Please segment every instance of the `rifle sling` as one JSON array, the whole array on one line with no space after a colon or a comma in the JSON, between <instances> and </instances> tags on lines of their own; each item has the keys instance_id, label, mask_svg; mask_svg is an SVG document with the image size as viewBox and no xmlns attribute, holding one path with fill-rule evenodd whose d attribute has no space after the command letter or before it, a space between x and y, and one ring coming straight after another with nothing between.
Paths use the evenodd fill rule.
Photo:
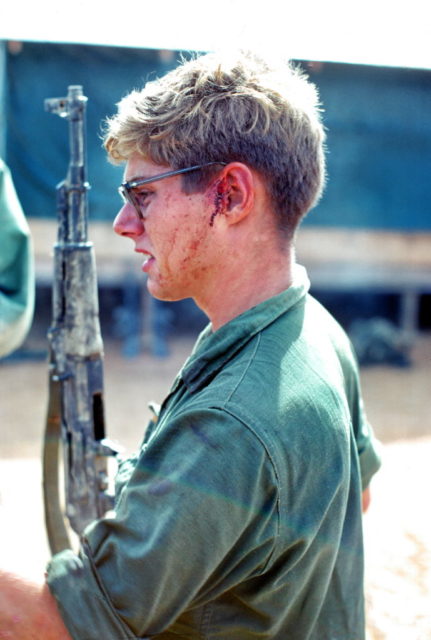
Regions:
<instances>
[{"instance_id":1,"label":"rifle sling","mask_svg":"<svg viewBox=\"0 0 431 640\"><path fill-rule=\"evenodd\" d=\"M49 396L43 446L43 489L45 521L49 545L52 555L72 547L67 530L64 516L61 505L59 480L60 476L61 417L61 382L49 375Z\"/></svg>"}]
</instances>

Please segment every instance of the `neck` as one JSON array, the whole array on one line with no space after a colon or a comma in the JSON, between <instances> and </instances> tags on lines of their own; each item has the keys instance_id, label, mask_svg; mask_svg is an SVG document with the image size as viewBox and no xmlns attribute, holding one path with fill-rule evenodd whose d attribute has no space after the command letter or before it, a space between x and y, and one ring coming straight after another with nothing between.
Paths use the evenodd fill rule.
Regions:
<instances>
[{"instance_id":1,"label":"neck","mask_svg":"<svg viewBox=\"0 0 431 640\"><path fill-rule=\"evenodd\" d=\"M203 296L201 300L195 300L209 318L214 332L215 331L240 314L287 289L291 285L294 256L294 249L284 249L281 253L265 252L255 256L237 252L237 256L246 255L245 259L238 262L238 258L230 261L229 268L220 273L211 295Z\"/></svg>"}]
</instances>

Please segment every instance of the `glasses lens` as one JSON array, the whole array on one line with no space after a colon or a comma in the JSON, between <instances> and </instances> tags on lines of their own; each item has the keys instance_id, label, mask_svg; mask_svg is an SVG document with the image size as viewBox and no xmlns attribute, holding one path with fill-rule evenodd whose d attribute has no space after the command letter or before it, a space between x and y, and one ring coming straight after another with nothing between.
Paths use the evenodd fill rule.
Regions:
<instances>
[{"instance_id":1,"label":"glasses lens","mask_svg":"<svg viewBox=\"0 0 431 640\"><path fill-rule=\"evenodd\" d=\"M127 197L126 191L124 187L122 186L121 185L118 189L118 191L123 202L125 204L129 201Z\"/></svg>"},{"instance_id":2,"label":"glasses lens","mask_svg":"<svg viewBox=\"0 0 431 640\"><path fill-rule=\"evenodd\" d=\"M142 220L143 216L140 208L138 200L136 198L132 188L128 189L125 185L121 185L118 190L124 204L130 203L134 208L137 214L139 219Z\"/></svg>"}]
</instances>

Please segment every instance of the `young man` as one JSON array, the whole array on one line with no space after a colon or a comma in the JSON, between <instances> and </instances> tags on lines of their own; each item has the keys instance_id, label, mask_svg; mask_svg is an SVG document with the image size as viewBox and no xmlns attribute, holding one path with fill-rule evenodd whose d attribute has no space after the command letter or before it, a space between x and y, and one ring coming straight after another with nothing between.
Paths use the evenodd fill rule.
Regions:
<instances>
[{"instance_id":1,"label":"young man","mask_svg":"<svg viewBox=\"0 0 431 640\"><path fill-rule=\"evenodd\" d=\"M333 319L307 292L309 283L304 269L295 264L293 238L302 218L318 199L324 182L324 138L315 88L291 66L276 67L245 53L231 61L212 54L195 59L125 99L107 128L106 147L113 161L126 161L124 182L120 189L125 202L114 223L115 232L133 241L135 251L141 253L150 293L161 300L194 299L211 321L175 381L138 454L118 469L116 513L87 527L78 556L66 551L52 558L47 575L49 590L42 591L43 607L50 608L52 637L103 640L126 638L195 639L361 640L364 636L363 567L361 496L379 465L372 434L363 412L356 365L347 337ZM23 607L22 583L15 599ZM61 615L54 614L53 593ZM37 623L48 625L46 614Z\"/></svg>"}]
</instances>

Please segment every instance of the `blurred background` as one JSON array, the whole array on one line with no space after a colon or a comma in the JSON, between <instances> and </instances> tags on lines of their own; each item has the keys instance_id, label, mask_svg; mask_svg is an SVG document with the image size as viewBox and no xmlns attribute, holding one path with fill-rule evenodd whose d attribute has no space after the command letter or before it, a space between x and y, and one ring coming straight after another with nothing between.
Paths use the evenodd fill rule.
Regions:
<instances>
[{"instance_id":1,"label":"blurred background","mask_svg":"<svg viewBox=\"0 0 431 640\"><path fill-rule=\"evenodd\" d=\"M44 111L44 98L66 96L68 85L80 84L87 98L87 141L90 217L90 239L94 242L98 269L100 315L105 346L106 396L109 433L131 450L139 443L148 400L161 400L206 319L193 302L163 303L150 300L132 246L112 234L111 225L120 204L116 191L124 170L108 163L101 144L102 124L125 94L175 67L181 55L234 46L273 49L299 64L319 88L327 131L328 184L322 200L304 221L297 242L298 261L307 266L314 295L324 303L349 333L359 357L366 409L383 446L384 467L375 481L375 496L364 523L367 543L367 593L370 639L426 640L431 638L431 521L427 491L430 482L431 426L430 410L431 316L431 76L430 24L427 3L416 0L395 6L385 1L307 3L307 10L274 0L259 6L237 0L224 0L207 10L198 2L164 3L159 8L133 1L117 12L96 1L87 5L77 0L70 9L47 0L22 11L18 4L4 8L0 32L0 156L8 166L31 233L35 271L35 303L33 323L22 345L0 361L0 501L4 561L36 573L47 559L40 490L40 455L47 390L47 332L51 315L52 247L56 237L55 185L65 177L70 154L66 123Z\"/></svg>"}]
</instances>

